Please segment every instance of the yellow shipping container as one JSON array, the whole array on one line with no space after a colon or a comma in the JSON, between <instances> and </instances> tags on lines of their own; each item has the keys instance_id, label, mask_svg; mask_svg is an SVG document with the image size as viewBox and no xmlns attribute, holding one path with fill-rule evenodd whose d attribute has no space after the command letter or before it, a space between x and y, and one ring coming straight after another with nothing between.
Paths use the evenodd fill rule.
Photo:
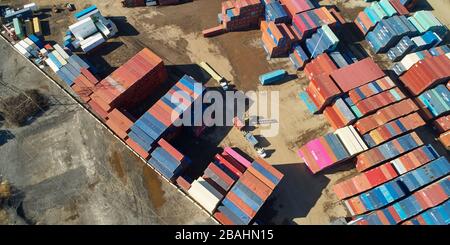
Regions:
<instances>
[{"instance_id":1,"label":"yellow shipping container","mask_svg":"<svg viewBox=\"0 0 450 245\"><path fill-rule=\"evenodd\" d=\"M35 35L41 36L42 34L41 29L41 25L40 21L38 17L34 17L36 18L33 18L33 24Z\"/></svg>"}]
</instances>

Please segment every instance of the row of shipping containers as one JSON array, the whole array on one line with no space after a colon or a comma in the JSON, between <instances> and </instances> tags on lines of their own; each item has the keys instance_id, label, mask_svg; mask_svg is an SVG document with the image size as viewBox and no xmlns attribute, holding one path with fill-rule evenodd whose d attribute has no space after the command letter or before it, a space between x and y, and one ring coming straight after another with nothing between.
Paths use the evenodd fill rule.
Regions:
<instances>
[{"instance_id":1,"label":"row of shipping containers","mask_svg":"<svg viewBox=\"0 0 450 245\"><path fill-rule=\"evenodd\" d=\"M424 50L415 52L408 54L398 62L393 65L391 69L392 70L399 76L406 72L408 70L418 62L421 60L425 59L426 57L437 56L445 54L450 53L450 47L447 45L441 45L443 46L434 47L427 50Z\"/></svg>"},{"instance_id":2,"label":"row of shipping containers","mask_svg":"<svg viewBox=\"0 0 450 245\"><path fill-rule=\"evenodd\" d=\"M383 19L391 17L395 15L399 15L400 16L405 15L410 13L403 5L396 3L396 1L388 0L380 0L379 2L375 1L371 3L371 5L367 7L362 11L358 14L354 22L358 29L365 35L369 32L372 31L375 26Z\"/></svg>"},{"instance_id":3,"label":"row of shipping containers","mask_svg":"<svg viewBox=\"0 0 450 245\"><path fill-rule=\"evenodd\" d=\"M268 163L262 159L249 160L232 148L226 146L222 153L216 155L211 163L207 167L201 176L190 183L186 179L181 176L177 178L177 183L181 183L182 188L197 202L219 221L222 225L246 225L251 224L260 209L271 195L283 177L283 174Z\"/></svg>"},{"instance_id":4,"label":"row of shipping containers","mask_svg":"<svg viewBox=\"0 0 450 245\"><path fill-rule=\"evenodd\" d=\"M400 176L368 191L348 199L344 200L344 204L353 216L358 215L381 208L397 201L404 197L405 197L443 177L448 175L450 171L450 164L445 157L440 157L429 163Z\"/></svg>"},{"instance_id":5,"label":"row of shipping containers","mask_svg":"<svg viewBox=\"0 0 450 245\"><path fill-rule=\"evenodd\" d=\"M40 17L34 17L29 19L15 18L13 20L13 24L14 32L17 38L20 40L24 39L26 37L31 35L42 36L42 29L41 22L39 18Z\"/></svg>"},{"instance_id":6,"label":"row of shipping containers","mask_svg":"<svg viewBox=\"0 0 450 245\"><path fill-rule=\"evenodd\" d=\"M374 147L396 137L401 135L405 133L416 129L425 125L426 124L422 117L417 113L413 113L390 122L379 127L362 136L364 140L369 147Z\"/></svg>"},{"instance_id":7,"label":"row of shipping containers","mask_svg":"<svg viewBox=\"0 0 450 245\"><path fill-rule=\"evenodd\" d=\"M359 174L343 181L339 182L333 186L333 189L339 199L342 200L366 191L385 183L401 175L424 165L438 158L439 154L435 150L432 145L425 145L399 157L386 163Z\"/></svg>"},{"instance_id":8,"label":"row of shipping containers","mask_svg":"<svg viewBox=\"0 0 450 245\"><path fill-rule=\"evenodd\" d=\"M363 135L391 121L414 112L419 111L419 108L415 102L411 99L407 99L390 105L379 110L375 113L366 117L359 119L354 125L358 132Z\"/></svg>"},{"instance_id":9,"label":"row of shipping containers","mask_svg":"<svg viewBox=\"0 0 450 245\"><path fill-rule=\"evenodd\" d=\"M402 223L408 223L408 219L413 218L410 222L414 222L414 217L420 213L424 214L429 212L421 212L428 210L436 210L435 207L448 207L448 198L450 194L450 177L446 177L416 192L402 200L395 203L384 208L365 215L358 216L351 224L360 225L394 225ZM439 222L440 218L435 218L439 223L437 224L448 225L448 210L440 210L444 219ZM441 206L442 203L446 206ZM433 224L433 221L429 222Z\"/></svg>"},{"instance_id":10,"label":"row of shipping containers","mask_svg":"<svg viewBox=\"0 0 450 245\"><path fill-rule=\"evenodd\" d=\"M349 159L362 152L368 149L366 145L360 136L352 126L348 126L340 129L333 133L329 133L324 136L310 141L298 150L299 155L312 173L317 173L329 167Z\"/></svg>"},{"instance_id":11,"label":"row of shipping containers","mask_svg":"<svg viewBox=\"0 0 450 245\"><path fill-rule=\"evenodd\" d=\"M403 225L446 225L450 224L450 216L448 210L450 210L450 201L448 200L443 203L420 214L403 223Z\"/></svg>"},{"instance_id":12,"label":"row of shipping containers","mask_svg":"<svg viewBox=\"0 0 450 245\"><path fill-rule=\"evenodd\" d=\"M412 94L417 96L428 88L432 86L441 82L446 81L450 78L450 71L448 68L450 65L450 54L444 54L437 56L426 57L425 59L419 61L415 64L399 78L405 86Z\"/></svg>"},{"instance_id":13,"label":"row of shipping containers","mask_svg":"<svg viewBox=\"0 0 450 245\"><path fill-rule=\"evenodd\" d=\"M356 169L361 172L378 165L389 160L397 157L402 154L412 150L423 145L422 139L418 136L416 132L412 132L389 141L360 154L357 156Z\"/></svg>"},{"instance_id":14,"label":"row of shipping containers","mask_svg":"<svg viewBox=\"0 0 450 245\"><path fill-rule=\"evenodd\" d=\"M284 175L268 163L261 159L255 159L231 188L220 203L214 215L222 224L231 225L248 225L255 217L257 213L272 194Z\"/></svg>"}]
</instances>

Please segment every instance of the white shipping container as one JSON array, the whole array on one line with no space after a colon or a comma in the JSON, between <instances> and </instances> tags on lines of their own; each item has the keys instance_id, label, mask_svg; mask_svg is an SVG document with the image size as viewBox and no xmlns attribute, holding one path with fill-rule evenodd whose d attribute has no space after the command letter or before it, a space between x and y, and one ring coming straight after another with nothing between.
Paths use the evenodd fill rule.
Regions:
<instances>
[{"instance_id":1,"label":"white shipping container","mask_svg":"<svg viewBox=\"0 0 450 245\"><path fill-rule=\"evenodd\" d=\"M48 55L48 51L44 48L43 47L40 51L40 52L42 55L47 56Z\"/></svg>"},{"instance_id":2,"label":"white shipping container","mask_svg":"<svg viewBox=\"0 0 450 245\"><path fill-rule=\"evenodd\" d=\"M192 184L190 189L188 191L189 195L208 211L208 212L212 214L214 212L220 201L221 200L217 197L206 188L197 180L195 180Z\"/></svg>"},{"instance_id":3,"label":"white shipping container","mask_svg":"<svg viewBox=\"0 0 450 245\"><path fill-rule=\"evenodd\" d=\"M23 40L21 40L18 44L26 50L28 51L26 52L30 52L32 49L33 48L29 45Z\"/></svg>"},{"instance_id":4,"label":"white shipping container","mask_svg":"<svg viewBox=\"0 0 450 245\"><path fill-rule=\"evenodd\" d=\"M67 61L63 58L62 57L55 49L53 52L52 50L52 53L55 57L63 66L67 64Z\"/></svg>"},{"instance_id":5,"label":"white shipping container","mask_svg":"<svg viewBox=\"0 0 450 245\"><path fill-rule=\"evenodd\" d=\"M346 148L350 155L352 155L352 156L360 152L361 146L360 148L359 144L349 129L350 128L345 127L345 128L338 129L335 133L336 133L343 143L345 148Z\"/></svg>"},{"instance_id":6,"label":"white shipping container","mask_svg":"<svg viewBox=\"0 0 450 245\"><path fill-rule=\"evenodd\" d=\"M37 50L39 49L37 45L31 40L27 37L27 38L24 39L25 42L34 49Z\"/></svg>"},{"instance_id":7,"label":"white shipping container","mask_svg":"<svg viewBox=\"0 0 450 245\"><path fill-rule=\"evenodd\" d=\"M109 36L111 33L109 29L104 25L100 22L96 22L95 24L97 28L104 36L109 37Z\"/></svg>"},{"instance_id":8,"label":"white shipping container","mask_svg":"<svg viewBox=\"0 0 450 245\"><path fill-rule=\"evenodd\" d=\"M38 7L36 3L32 3L24 5L24 8L29 8L33 11L37 11L38 9Z\"/></svg>"},{"instance_id":9,"label":"white shipping container","mask_svg":"<svg viewBox=\"0 0 450 245\"><path fill-rule=\"evenodd\" d=\"M55 72L59 71L59 69L55 63L49 58L48 58L44 60L46 61L45 62L53 71L53 72L57 73Z\"/></svg>"},{"instance_id":10,"label":"white shipping container","mask_svg":"<svg viewBox=\"0 0 450 245\"><path fill-rule=\"evenodd\" d=\"M426 43L420 35L419 37L415 37L411 39L415 44L419 47L426 45Z\"/></svg>"},{"instance_id":11,"label":"white shipping container","mask_svg":"<svg viewBox=\"0 0 450 245\"><path fill-rule=\"evenodd\" d=\"M13 46L23 55L28 58L32 57L31 56L31 54L23 47L18 43Z\"/></svg>"},{"instance_id":12,"label":"white shipping container","mask_svg":"<svg viewBox=\"0 0 450 245\"><path fill-rule=\"evenodd\" d=\"M360 152L370 149L368 147L359 134L351 124L349 127L348 125L348 127L352 133L354 138L356 139L359 144L360 148Z\"/></svg>"},{"instance_id":13,"label":"white shipping container","mask_svg":"<svg viewBox=\"0 0 450 245\"><path fill-rule=\"evenodd\" d=\"M394 159L396 160L391 161L394 165L395 168L399 174L403 174L407 172L402 163L402 161L401 163L398 159Z\"/></svg>"},{"instance_id":14,"label":"white shipping container","mask_svg":"<svg viewBox=\"0 0 450 245\"><path fill-rule=\"evenodd\" d=\"M417 54L413 53L411 54L409 54L403 58L400 62L403 66L406 69L404 70L409 70L413 65L420 61L419 55L418 57Z\"/></svg>"},{"instance_id":15,"label":"white shipping container","mask_svg":"<svg viewBox=\"0 0 450 245\"><path fill-rule=\"evenodd\" d=\"M83 45L82 43L81 48L84 52L88 52L92 50L100 45L105 42L105 40L101 34L102 33L97 33L97 34L89 38L89 41L87 38L87 41L85 45Z\"/></svg>"},{"instance_id":16,"label":"white shipping container","mask_svg":"<svg viewBox=\"0 0 450 245\"><path fill-rule=\"evenodd\" d=\"M76 38L82 40L89 36L90 36L98 31L95 25L93 20L90 18L86 18L70 26L69 27L70 30Z\"/></svg>"},{"instance_id":17,"label":"white shipping container","mask_svg":"<svg viewBox=\"0 0 450 245\"><path fill-rule=\"evenodd\" d=\"M353 155L354 151L354 147L352 143L348 141L350 141L350 140L346 133L344 128L341 128L337 130L336 129L335 133L340 139L347 151L351 155Z\"/></svg>"},{"instance_id":18,"label":"white shipping container","mask_svg":"<svg viewBox=\"0 0 450 245\"><path fill-rule=\"evenodd\" d=\"M70 56L67 53L59 44L56 44L53 46L54 48L61 56L63 58L66 60L68 60Z\"/></svg>"}]
</instances>

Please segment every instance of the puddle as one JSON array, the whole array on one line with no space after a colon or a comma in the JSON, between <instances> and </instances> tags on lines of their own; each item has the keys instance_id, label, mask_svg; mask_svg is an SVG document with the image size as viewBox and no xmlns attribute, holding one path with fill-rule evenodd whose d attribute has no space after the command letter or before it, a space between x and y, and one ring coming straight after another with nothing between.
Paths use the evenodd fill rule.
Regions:
<instances>
[{"instance_id":1,"label":"puddle","mask_svg":"<svg viewBox=\"0 0 450 245\"><path fill-rule=\"evenodd\" d=\"M154 170L147 166L143 166L143 179L144 185L147 191L149 199L152 203L153 207L157 210L158 209L164 205L166 201L164 197L164 192L162 189L162 185L161 180Z\"/></svg>"},{"instance_id":2,"label":"puddle","mask_svg":"<svg viewBox=\"0 0 450 245\"><path fill-rule=\"evenodd\" d=\"M125 183L126 183L126 178L124 170L122 164L122 158L118 152L117 151L113 151L110 157L109 161L112 167L116 173L119 178Z\"/></svg>"}]
</instances>

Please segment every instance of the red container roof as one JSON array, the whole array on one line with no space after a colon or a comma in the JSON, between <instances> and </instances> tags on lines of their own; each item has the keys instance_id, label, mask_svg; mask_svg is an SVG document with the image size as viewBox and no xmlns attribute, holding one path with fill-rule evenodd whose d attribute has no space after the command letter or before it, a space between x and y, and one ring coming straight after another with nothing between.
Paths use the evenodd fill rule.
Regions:
<instances>
[{"instance_id":1,"label":"red container roof","mask_svg":"<svg viewBox=\"0 0 450 245\"><path fill-rule=\"evenodd\" d=\"M361 86L366 84L370 82L381 78L385 76L385 74L377 64L369 57L345 67L334 71L330 74L333 79L341 89L343 92L347 92L353 89Z\"/></svg>"}]
</instances>

